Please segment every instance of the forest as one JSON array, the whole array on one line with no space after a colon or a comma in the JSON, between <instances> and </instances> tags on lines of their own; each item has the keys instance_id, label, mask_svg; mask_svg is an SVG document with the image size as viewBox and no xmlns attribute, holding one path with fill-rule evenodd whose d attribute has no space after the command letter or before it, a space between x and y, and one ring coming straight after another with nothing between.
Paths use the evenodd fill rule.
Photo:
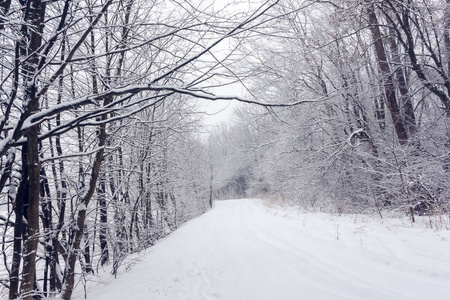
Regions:
<instances>
[{"instance_id":1,"label":"forest","mask_svg":"<svg viewBox=\"0 0 450 300\"><path fill-rule=\"evenodd\" d=\"M0 298L17 299L71 298L75 286L83 283L105 266L114 274L122 267L127 256L147 248L185 222L207 211L216 199L267 197L313 211L374 214L382 218L387 213L401 213L414 222L417 215L439 215L449 217L450 176L450 0L267 0L229 1L185 0L0 0L0 231L1 239ZM238 101L231 122L210 128L203 122L205 101ZM244 95L229 96L216 91L230 85L240 85Z\"/></svg>"}]
</instances>

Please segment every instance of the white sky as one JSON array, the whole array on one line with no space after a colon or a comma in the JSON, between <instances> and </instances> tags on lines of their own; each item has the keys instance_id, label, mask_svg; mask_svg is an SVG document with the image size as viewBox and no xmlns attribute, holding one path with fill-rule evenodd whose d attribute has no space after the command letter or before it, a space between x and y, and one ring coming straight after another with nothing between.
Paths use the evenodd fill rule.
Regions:
<instances>
[{"instance_id":1,"label":"white sky","mask_svg":"<svg viewBox=\"0 0 450 300\"><path fill-rule=\"evenodd\" d=\"M219 101L205 101L204 107L205 111L204 121L205 125L217 125L224 122L229 122L234 108L239 104L237 101L217 100ZM237 83L226 86L213 88L216 95L235 96L243 97L243 88L240 84Z\"/></svg>"},{"instance_id":2,"label":"white sky","mask_svg":"<svg viewBox=\"0 0 450 300\"><path fill-rule=\"evenodd\" d=\"M204 106L205 114L203 118L203 123L208 126L212 127L221 124L219 123L231 122L231 117L233 110L239 103L236 101L204 101ZM220 11L220 14L224 14L227 10L231 13L252 11L261 5L263 1L257 0L223 0L219 1L209 0L198 0L199 4L208 7L212 1L214 11ZM237 96L245 99L245 89L239 82L228 85L214 88L210 90L216 95L231 96ZM220 60L228 55L236 45L228 39L226 39L212 49L215 57Z\"/></svg>"}]
</instances>

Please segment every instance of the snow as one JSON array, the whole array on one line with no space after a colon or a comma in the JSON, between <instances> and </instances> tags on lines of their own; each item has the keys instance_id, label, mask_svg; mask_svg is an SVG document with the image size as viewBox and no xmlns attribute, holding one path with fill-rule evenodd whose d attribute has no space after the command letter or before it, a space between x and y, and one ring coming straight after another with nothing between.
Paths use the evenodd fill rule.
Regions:
<instances>
[{"instance_id":1,"label":"snow","mask_svg":"<svg viewBox=\"0 0 450 300\"><path fill-rule=\"evenodd\" d=\"M421 219L414 225L408 222L407 218L380 218L358 215L336 216L317 213L302 213L288 209L269 207L256 199L217 201L214 209L200 217L189 222L145 252L128 273L122 273L115 279L105 273L90 279L96 282L87 285L88 300L138 299L356 299L449 299L450 289L450 231L446 229L427 229L425 220L429 225L432 219ZM72 299L83 299L85 293L80 284ZM448 226L447 219L438 224Z\"/></svg>"},{"instance_id":2,"label":"snow","mask_svg":"<svg viewBox=\"0 0 450 300\"><path fill-rule=\"evenodd\" d=\"M2 140L0 142L0 152L1 152L5 151L10 144L12 144L13 140L12 141L12 136L7 136L9 137L6 137Z\"/></svg>"},{"instance_id":3,"label":"snow","mask_svg":"<svg viewBox=\"0 0 450 300\"><path fill-rule=\"evenodd\" d=\"M78 207L79 211L81 211L86 210L86 206L85 203L81 203L81 205L80 203Z\"/></svg>"}]
</instances>

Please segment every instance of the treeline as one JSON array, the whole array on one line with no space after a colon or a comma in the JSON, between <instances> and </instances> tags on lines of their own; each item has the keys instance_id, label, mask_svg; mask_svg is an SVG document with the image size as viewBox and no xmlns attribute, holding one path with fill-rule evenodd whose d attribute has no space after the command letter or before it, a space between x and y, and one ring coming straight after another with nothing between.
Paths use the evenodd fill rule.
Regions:
<instances>
[{"instance_id":1,"label":"treeline","mask_svg":"<svg viewBox=\"0 0 450 300\"><path fill-rule=\"evenodd\" d=\"M415 214L447 214L449 209L450 184L450 134L450 5L449 1L400 1L284 1L279 13L296 10L296 14L288 14L259 32L264 36L246 40L245 60L240 68L250 95L275 104L302 102L302 105L269 108L241 107L235 114L236 123L231 127L222 129L212 137L213 144L221 144L220 155L227 155L217 170L228 169L228 174L219 179L216 185L216 194L242 196L271 195L308 208L339 212L398 210L406 211L413 221Z\"/></svg>"}]
</instances>

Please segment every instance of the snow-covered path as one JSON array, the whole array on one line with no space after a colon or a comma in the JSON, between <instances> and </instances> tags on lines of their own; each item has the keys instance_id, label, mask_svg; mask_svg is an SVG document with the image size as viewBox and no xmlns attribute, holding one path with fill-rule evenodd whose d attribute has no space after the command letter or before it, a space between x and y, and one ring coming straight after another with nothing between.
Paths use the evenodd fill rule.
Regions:
<instances>
[{"instance_id":1,"label":"snow-covered path","mask_svg":"<svg viewBox=\"0 0 450 300\"><path fill-rule=\"evenodd\" d=\"M120 275L117 279L88 286L88 299L96 300L169 299L337 299L450 299L450 239L449 230L437 232L408 226L390 225L387 221L359 220L355 217L334 217L318 214L300 214L295 218L285 217L282 210L269 210L257 200L230 200L215 203L215 208L206 214L185 224L178 230L149 249L131 271Z\"/></svg>"}]
</instances>

